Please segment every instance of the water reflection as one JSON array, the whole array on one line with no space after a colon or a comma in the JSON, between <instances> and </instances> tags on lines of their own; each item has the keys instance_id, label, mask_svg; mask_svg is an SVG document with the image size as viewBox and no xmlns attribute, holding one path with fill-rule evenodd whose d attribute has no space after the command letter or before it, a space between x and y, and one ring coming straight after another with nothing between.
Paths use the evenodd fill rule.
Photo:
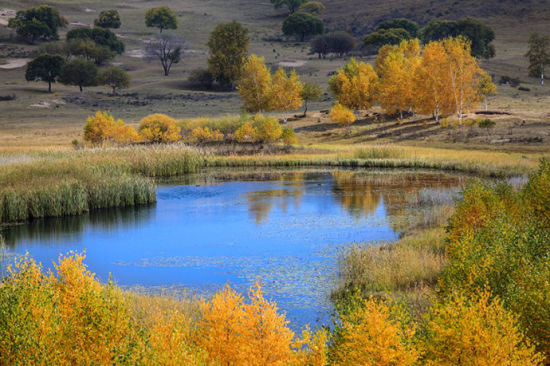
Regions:
<instances>
[{"instance_id":1,"label":"water reflection","mask_svg":"<svg viewBox=\"0 0 550 366\"><path fill-rule=\"evenodd\" d=\"M77 241L81 240L86 230L99 230L107 232L118 230L126 230L137 227L152 219L155 214L155 204L130 207L102 209L82 215L53 218L36 219L26 223L0 227L0 231L5 241L6 246L10 249L14 249L18 243L23 242L33 243L37 245L43 245L46 243L50 245L62 244L68 241Z\"/></svg>"},{"instance_id":2,"label":"water reflection","mask_svg":"<svg viewBox=\"0 0 550 366\"><path fill-rule=\"evenodd\" d=\"M30 223L5 227L1 230L11 251L21 254L27 252L47 267L63 252L86 250L88 268L104 281L111 277L122 286L184 288L200 294L208 295L228 282L241 292L256 281L262 282L267 297L275 300L296 326L326 320L331 309L328 298L340 248L359 242L392 241L399 237L399 228L391 221L394 216L408 217L418 215L418 205L450 200L464 181L463 177L429 172L360 171L312 169L290 170L253 170L225 169L207 171L199 174L159 182L157 204L153 206L95 211L87 215L34 221Z\"/></svg>"}]
</instances>

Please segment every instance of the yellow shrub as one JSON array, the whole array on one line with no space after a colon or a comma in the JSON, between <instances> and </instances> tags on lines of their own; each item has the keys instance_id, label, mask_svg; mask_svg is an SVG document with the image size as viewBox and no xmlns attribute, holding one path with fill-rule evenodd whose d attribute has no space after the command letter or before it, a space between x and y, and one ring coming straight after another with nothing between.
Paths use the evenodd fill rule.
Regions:
<instances>
[{"instance_id":1,"label":"yellow shrub","mask_svg":"<svg viewBox=\"0 0 550 366\"><path fill-rule=\"evenodd\" d=\"M296 137L293 129L289 127L284 127L282 133L282 139L285 144L290 145L295 144L299 141L298 140Z\"/></svg>"},{"instance_id":2,"label":"yellow shrub","mask_svg":"<svg viewBox=\"0 0 550 366\"><path fill-rule=\"evenodd\" d=\"M348 128L348 134L349 132L349 125L353 123L356 119L354 113L348 108L344 106L339 103L335 104L329 113L329 117L334 121Z\"/></svg>"},{"instance_id":3,"label":"yellow shrub","mask_svg":"<svg viewBox=\"0 0 550 366\"><path fill-rule=\"evenodd\" d=\"M242 142L252 142L256 141L256 133L254 129L250 123L249 122L245 122L244 124L235 131L234 136L236 141L241 143Z\"/></svg>"},{"instance_id":4,"label":"yellow shrub","mask_svg":"<svg viewBox=\"0 0 550 366\"><path fill-rule=\"evenodd\" d=\"M181 138L180 129L176 124L176 120L164 114L152 114L142 119L139 128L140 136L146 141L154 143L169 143L176 142Z\"/></svg>"},{"instance_id":5,"label":"yellow shrub","mask_svg":"<svg viewBox=\"0 0 550 366\"><path fill-rule=\"evenodd\" d=\"M294 366L325 366L328 360L327 355L328 332L324 329L320 327L313 335L307 326L302 332L302 337L296 340L292 346L294 350L291 364Z\"/></svg>"},{"instance_id":6,"label":"yellow shrub","mask_svg":"<svg viewBox=\"0 0 550 366\"><path fill-rule=\"evenodd\" d=\"M390 302L377 301L371 298L357 305L350 311L340 316L341 326L333 348L333 360L335 365L377 365L381 366L400 365L415 365L421 355L412 342L416 332L415 326L405 321L400 309L394 304Z\"/></svg>"},{"instance_id":7,"label":"yellow shrub","mask_svg":"<svg viewBox=\"0 0 550 366\"><path fill-rule=\"evenodd\" d=\"M202 128L203 127L197 127L192 130L190 137L189 135L189 140L192 142L203 143L211 141L223 141L224 135L218 130L211 131L210 128L206 127Z\"/></svg>"},{"instance_id":8,"label":"yellow shrub","mask_svg":"<svg viewBox=\"0 0 550 366\"><path fill-rule=\"evenodd\" d=\"M211 301L202 303L203 316L198 328L198 342L208 355L208 361L214 364L229 365L287 365L291 357L291 343L294 334L288 327L284 315L277 314L277 306L273 303L269 303L263 296L260 286L250 289L250 304L246 304L242 296L236 293L227 286L215 295Z\"/></svg>"},{"instance_id":9,"label":"yellow shrub","mask_svg":"<svg viewBox=\"0 0 550 366\"><path fill-rule=\"evenodd\" d=\"M124 124L122 120L115 121L111 113L107 112L97 111L95 115L88 118L84 128L84 140L93 144L101 144L107 142L113 142L121 144L126 144L139 141L139 136L133 127Z\"/></svg>"},{"instance_id":10,"label":"yellow shrub","mask_svg":"<svg viewBox=\"0 0 550 366\"><path fill-rule=\"evenodd\" d=\"M443 128L449 128L451 125L451 123L449 119L445 118L444 118L440 120L440 127Z\"/></svg>"},{"instance_id":11,"label":"yellow shrub","mask_svg":"<svg viewBox=\"0 0 550 366\"><path fill-rule=\"evenodd\" d=\"M505 310L498 299L490 301L488 293L482 293L475 299L469 300L462 296L456 294L444 303L435 306L427 324L427 332L423 345L426 365L515 365L519 366L538 365L542 362L541 354L536 354L534 348L524 337L518 327L516 317Z\"/></svg>"},{"instance_id":12,"label":"yellow shrub","mask_svg":"<svg viewBox=\"0 0 550 366\"><path fill-rule=\"evenodd\" d=\"M253 124L255 129L255 135L259 141L269 143L277 141L281 137L282 133L282 127L276 119L272 117L256 114L254 118Z\"/></svg>"}]
</instances>

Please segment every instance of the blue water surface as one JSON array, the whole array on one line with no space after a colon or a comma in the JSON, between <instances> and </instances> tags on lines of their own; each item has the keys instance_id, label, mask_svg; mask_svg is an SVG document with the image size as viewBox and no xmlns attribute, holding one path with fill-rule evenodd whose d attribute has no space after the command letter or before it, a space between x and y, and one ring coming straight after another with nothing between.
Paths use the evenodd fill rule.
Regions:
<instances>
[{"instance_id":1,"label":"blue water surface","mask_svg":"<svg viewBox=\"0 0 550 366\"><path fill-rule=\"evenodd\" d=\"M174 291L208 297L227 283L243 293L256 282L262 284L267 297L275 300L296 329L307 323L317 325L329 322L331 308L328 295L333 286L338 266L338 256L342 249L360 242L386 242L396 240L401 233L391 225L392 215L403 215L406 208L406 194L418 194L422 190L454 191L462 184L462 179L437 173L407 173L406 179L394 178L387 181L381 173L363 173L360 180L355 180L356 172L306 171L274 172L269 170L258 176L236 172L229 175L224 171L211 171L177 181L159 183L156 205L95 211L83 216L38 220L29 223L4 227L2 231L10 251L20 254L27 253L49 269L62 252L86 252L86 263L101 281L113 280L120 286L131 288L138 286L153 291Z\"/></svg>"}]
</instances>

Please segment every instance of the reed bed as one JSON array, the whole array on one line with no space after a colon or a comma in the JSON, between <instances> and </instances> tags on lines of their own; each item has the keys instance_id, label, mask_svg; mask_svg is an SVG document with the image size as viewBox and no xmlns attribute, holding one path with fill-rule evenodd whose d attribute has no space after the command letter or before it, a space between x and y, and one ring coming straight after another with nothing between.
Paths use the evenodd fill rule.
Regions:
<instances>
[{"instance_id":1,"label":"reed bed","mask_svg":"<svg viewBox=\"0 0 550 366\"><path fill-rule=\"evenodd\" d=\"M189 147L183 144L138 146L87 149L72 151L33 151L22 154L7 154L0 156L0 223L19 221L48 216L76 215L98 208L127 206L155 202L155 185L151 178L176 176L195 172L204 167L323 167L417 169L430 169L466 173L489 177L507 177L529 173L538 165L538 157L515 154L473 152L397 146L378 146L364 147L346 152L337 148L324 154L258 155L250 156L217 156L199 149ZM227 124L237 123L237 120L227 120Z\"/></svg>"},{"instance_id":2,"label":"reed bed","mask_svg":"<svg viewBox=\"0 0 550 366\"><path fill-rule=\"evenodd\" d=\"M50 157L20 164L11 164L3 168L0 172L0 223L23 221L36 218L82 214L93 209L112 207L122 207L156 202L156 187L151 177L161 177L192 173L204 164L201 153L182 146L164 146L162 147L138 147L84 150L66 154L53 153Z\"/></svg>"}]
</instances>

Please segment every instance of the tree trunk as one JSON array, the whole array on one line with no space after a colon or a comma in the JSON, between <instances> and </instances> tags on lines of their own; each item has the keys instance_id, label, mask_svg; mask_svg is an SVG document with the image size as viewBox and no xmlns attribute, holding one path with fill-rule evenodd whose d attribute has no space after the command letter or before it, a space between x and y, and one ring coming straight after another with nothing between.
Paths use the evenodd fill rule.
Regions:
<instances>
[{"instance_id":1,"label":"tree trunk","mask_svg":"<svg viewBox=\"0 0 550 366\"><path fill-rule=\"evenodd\" d=\"M115 96L116 96L116 87L112 87L112 95Z\"/></svg>"},{"instance_id":2,"label":"tree trunk","mask_svg":"<svg viewBox=\"0 0 550 366\"><path fill-rule=\"evenodd\" d=\"M48 91L50 94L52 90L51 89L51 81L48 81Z\"/></svg>"},{"instance_id":3,"label":"tree trunk","mask_svg":"<svg viewBox=\"0 0 550 366\"><path fill-rule=\"evenodd\" d=\"M307 115L308 106L307 104L307 100L305 100L304 103L305 109L303 115L305 118Z\"/></svg>"},{"instance_id":4,"label":"tree trunk","mask_svg":"<svg viewBox=\"0 0 550 366\"><path fill-rule=\"evenodd\" d=\"M544 86L544 65L541 65L541 86Z\"/></svg>"},{"instance_id":5,"label":"tree trunk","mask_svg":"<svg viewBox=\"0 0 550 366\"><path fill-rule=\"evenodd\" d=\"M83 88L82 85L79 85L80 92L82 93L83 92Z\"/></svg>"},{"instance_id":6,"label":"tree trunk","mask_svg":"<svg viewBox=\"0 0 550 366\"><path fill-rule=\"evenodd\" d=\"M487 97L485 94L484 97L485 110L487 113L488 109Z\"/></svg>"}]
</instances>

